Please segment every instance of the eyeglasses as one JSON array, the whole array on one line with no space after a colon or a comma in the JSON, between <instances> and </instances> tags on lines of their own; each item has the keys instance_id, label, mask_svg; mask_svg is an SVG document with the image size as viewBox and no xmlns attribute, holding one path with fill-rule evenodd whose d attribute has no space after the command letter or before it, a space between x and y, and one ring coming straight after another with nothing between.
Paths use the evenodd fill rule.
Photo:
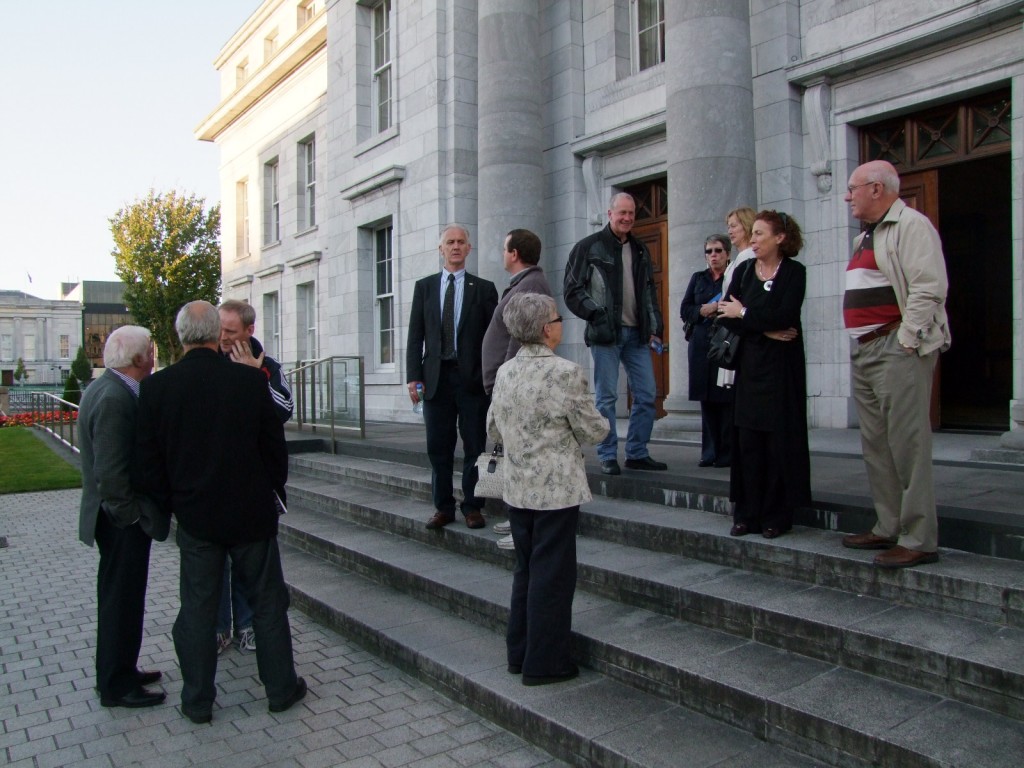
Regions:
<instances>
[{"instance_id":1,"label":"eyeglasses","mask_svg":"<svg viewBox=\"0 0 1024 768\"><path fill-rule=\"evenodd\" d=\"M704 251L705 255L710 255L713 253L726 253L725 249L721 247L715 247L713 248L706 248Z\"/></svg>"},{"instance_id":2,"label":"eyeglasses","mask_svg":"<svg viewBox=\"0 0 1024 768\"><path fill-rule=\"evenodd\" d=\"M553 319L548 321L545 325L550 324L563 322L563 319L561 315L557 316Z\"/></svg>"},{"instance_id":3,"label":"eyeglasses","mask_svg":"<svg viewBox=\"0 0 1024 768\"><path fill-rule=\"evenodd\" d=\"M867 186L882 183L877 181L870 181L861 184L849 185L847 188L848 193L852 194L856 189Z\"/></svg>"}]
</instances>

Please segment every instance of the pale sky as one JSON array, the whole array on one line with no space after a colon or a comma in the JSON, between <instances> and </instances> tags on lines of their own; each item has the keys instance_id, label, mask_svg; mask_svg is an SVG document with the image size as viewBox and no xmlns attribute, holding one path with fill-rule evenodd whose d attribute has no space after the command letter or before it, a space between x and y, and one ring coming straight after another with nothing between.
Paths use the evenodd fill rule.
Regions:
<instances>
[{"instance_id":1,"label":"pale sky","mask_svg":"<svg viewBox=\"0 0 1024 768\"><path fill-rule=\"evenodd\" d=\"M55 0L49 2L0 1L5 33L0 52L0 144L5 152L0 199L0 289L21 290L43 299L58 299L61 281L116 280L108 220L127 204L147 195L151 187L159 192L174 189L206 198L207 207L219 201L218 150L213 143L196 141L192 131L219 103L219 75L212 64L222 47L261 4L261 0Z\"/></svg>"}]
</instances>

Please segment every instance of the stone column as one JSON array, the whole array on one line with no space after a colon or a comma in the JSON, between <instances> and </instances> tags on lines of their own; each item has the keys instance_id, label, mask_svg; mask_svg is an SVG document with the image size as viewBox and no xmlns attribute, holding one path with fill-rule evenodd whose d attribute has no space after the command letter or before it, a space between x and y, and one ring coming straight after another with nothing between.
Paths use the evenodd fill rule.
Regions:
<instances>
[{"instance_id":1,"label":"stone column","mask_svg":"<svg viewBox=\"0 0 1024 768\"><path fill-rule=\"evenodd\" d=\"M511 228L527 228L543 238L543 134L542 117L543 77L540 56L540 0L480 0L478 14L478 227L473 236L479 274L495 282L500 289L507 281L501 256L504 237Z\"/></svg>"},{"instance_id":2,"label":"stone column","mask_svg":"<svg viewBox=\"0 0 1024 768\"><path fill-rule=\"evenodd\" d=\"M695 431L699 440L700 426L699 403L688 401L688 361L678 310L692 273L704 266L702 246L706 235L725 232L724 217L729 210L746 204L756 208L755 160L749 0L719 0L714 3L666 2L666 102L669 232L669 322L673 323L669 393L664 405L669 414L656 423L655 436L663 437Z\"/></svg>"}]
</instances>

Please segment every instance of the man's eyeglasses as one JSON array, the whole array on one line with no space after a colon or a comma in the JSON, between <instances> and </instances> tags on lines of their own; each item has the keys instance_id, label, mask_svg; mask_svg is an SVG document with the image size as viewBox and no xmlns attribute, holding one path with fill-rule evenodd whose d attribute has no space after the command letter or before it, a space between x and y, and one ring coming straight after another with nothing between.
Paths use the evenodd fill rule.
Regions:
<instances>
[{"instance_id":1,"label":"man's eyeglasses","mask_svg":"<svg viewBox=\"0 0 1024 768\"><path fill-rule=\"evenodd\" d=\"M706 248L704 252L706 256L707 255L711 255L713 253L717 253L721 254L726 252L724 248L720 247L715 247L713 248Z\"/></svg>"},{"instance_id":2,"label":"man's eyeglasses","mask_svg":"<svg viewBox=\"0 0 1024 768\"><path fill-rule=\"evenodd\" d=\"M867 186L882 183L877 181L870 181L861 184L849 185L847 188L848 193L852 194L856 189Z\"/></svg>"},{"instance_id":3,"label":"man's eyeglasses","mask_svg":"<svg viewBox=\"0 0 1024 768\"><path fill-rule=\"evenodd\" d=\"M563 319L561 315L557 316L553 319L548 321L546 324L550 324L563 322Z\"/></svg>"}]
</instances>

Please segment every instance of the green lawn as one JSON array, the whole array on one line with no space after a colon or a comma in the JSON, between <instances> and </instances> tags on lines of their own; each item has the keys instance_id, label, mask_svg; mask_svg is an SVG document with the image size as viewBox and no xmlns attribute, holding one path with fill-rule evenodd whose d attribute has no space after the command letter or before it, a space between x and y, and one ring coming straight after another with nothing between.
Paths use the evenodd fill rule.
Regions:
<instances>
[{"instance_id":1,"label":"green lawn","mask_svg":"<svg viewBox=\"0 0 1024 768\"><path fill-rule=\"evenodd\" d=\"M51 450L36 436L30 433L30 427L6 427L0 430L0 494L17 493L81 487L80 471Z\"/></svg>"}]
</instances>

